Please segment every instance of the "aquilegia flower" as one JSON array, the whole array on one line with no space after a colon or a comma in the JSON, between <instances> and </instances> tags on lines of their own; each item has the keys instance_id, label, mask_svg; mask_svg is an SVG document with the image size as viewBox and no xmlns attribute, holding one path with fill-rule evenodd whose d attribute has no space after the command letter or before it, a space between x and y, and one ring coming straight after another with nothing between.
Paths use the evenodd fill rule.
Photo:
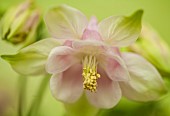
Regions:
<instances>
[{"instance_id":1,"label":"aquilegia flower","mask_svg":"<svg viewBox=\"0 0 170 116\"><path fill-rule=\"evenodd\" d=\"M14 55L4 55L3 58L9 61L13 68L19 73L27 75L36 75L45 73L45 68L52 76L50 83L50 87L53 95L56 99L64 102L65 103L74 103L80 98L83 93L85 93L90 103L95 106L101 108L110 108L116 105L120 100L122 95L132 100L141 101L157 100L160 96L166 92L164 84L158 71L148 62L143 58L137 54L120 52L119 48L127 46L134 42L139 36L141 28L141 19L142 11L140 10L129 17L119 16L112 16L103 20L97 25L97 20L93 17L88 23L87 17L78 10L65 5L62 5L57 7L50 9L45 16L45 21L50 33L56 39L44 39L20 50L18 54Z\"/></svg>"},{"instance_id":2,"label":"aquilegia flower","mask_svg":"<svg viewBox=\"0 0 170 116\"><path fill-rule=\"evenodd\" d=\"M120 53L120 52L118 47L122 47L127 46L134 42L137 38L140 33L141 25L141 19L142 11L140 10L135 13L129 17L123 17L119 16L115 17L110 17L105 19L98 24L94 17L88 22L85 16L79 11L73 8L63 5L52 9L46 14L45 21L49 30L53 37L57 39L65 39L63 46L56 47L51 51L46 64L46 68L47 72L51 73L52 77L50 83L51 89L54 96L57 99L67 103L73 103L80 98L80 97L84 91L88 99L91 103L97 107L104 108L110 108L116 105L121 98L122 94L130 99L142 101L146 101L154 99L157 99L160 93L155 93L155 91L149 91L149 89L153 88L152 84L155 86L162 88L158 91L162 92L163 83L159 74L153 66L148 62L140 56L132 53ZM149 84L146 80L154 80ZM156 80L160 80L158 84Z\"/></svg>"}]
</instances>

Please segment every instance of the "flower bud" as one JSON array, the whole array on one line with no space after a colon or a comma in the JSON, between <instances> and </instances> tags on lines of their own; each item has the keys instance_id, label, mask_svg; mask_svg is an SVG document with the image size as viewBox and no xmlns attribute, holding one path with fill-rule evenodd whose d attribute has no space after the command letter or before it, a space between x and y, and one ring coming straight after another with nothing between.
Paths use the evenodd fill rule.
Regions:
<instances>
[{"instance_id":1,"label":"flower bud","mask_svg":"<svg viewBox=\"0 0 170 116\"><path fill-rule=\"evenodd\" d=\"M24 43L26 45L30 44L36 40L35 34L39 23L40 21L40 14L39 10L35 7L34 3L30 1L26 1L18 6L11 8L6 12L2 18L0 26L0 38L1 38L10 42L14 44Z\"/></svg>"},{"instance_id":2,"label":"flower bud","mask_svg":"<svg viewBox=\"0 0 170 116\"><path fill-rule=\"evenodd\" d=\"M168 45L154 30L154 29L148 26L143 26L142 29L141 35L139 37L137 41L128 48L129 50L137 53L142 55L143 56L148 60L154 65L156 66L156 67L160 72L163 76L168 76L166 75L170 73L170 49Z\"/></svg>"}]
</instances>

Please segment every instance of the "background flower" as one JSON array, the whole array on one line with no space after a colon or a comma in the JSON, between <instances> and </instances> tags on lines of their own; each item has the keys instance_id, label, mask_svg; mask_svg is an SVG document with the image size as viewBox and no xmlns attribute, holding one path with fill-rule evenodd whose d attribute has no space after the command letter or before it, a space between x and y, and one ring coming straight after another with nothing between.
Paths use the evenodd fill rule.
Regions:
<instances>
[{"instance_id":1,"label":"background flower","mask_svg":"<svg viewBox=\"0 0 170 116\"><path fill-rule=\"evenodd\" d=\"M168 45L155 31L151 26L144 25L142 29L142 31L139 37L138 41L130 46L129 46L128 50L133 51L131 52L135 52L139 54L140 54L150 61L160 72L164 77L169 77L170 69L170 62L169 60L170 56L170 52L169 54L170 49Z\"/></svg>"},{"instance_id":2,"label":"background flower","mask_svg":"<svg viewBox=\"0 0 170 116\"><path fill-rule=\"evenodd\" d=\"M38 26L40 22L40 11L33 1L26 1L23 3L18 5L18 6L7 9L9 10L5 12L0 22L0 38L2 38L2 39L12 43L12 44L16 44L23 43L23 47L24 46L28 45L36 41L37 38L36 33Z\"/></svg>"}]
</instances>

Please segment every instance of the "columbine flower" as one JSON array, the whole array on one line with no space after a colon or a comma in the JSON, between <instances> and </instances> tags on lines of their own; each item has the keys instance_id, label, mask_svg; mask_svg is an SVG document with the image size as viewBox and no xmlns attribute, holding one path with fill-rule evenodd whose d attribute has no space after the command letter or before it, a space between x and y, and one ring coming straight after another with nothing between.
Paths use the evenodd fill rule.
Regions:
<instances>
[{"instance_id":1,"label":"columbine flower","mask_svg":"<svg viewBox=\"0 0 170 116\"><path fill-rule=\"evenodd\" d=\"M28 45L32 43L36 40L36 38L35 36L38 25L40 21L40 13L38 9L38 7L37 9L32 1L27 1L15 7L13 7L8 10L7 11L2 18L2 19L0 23L0 38L7 41L13 43L11 44L16 44L23 43L25 47L27 45Z\"/></svg>"},{"instance_id":2,"label":"columbine flower","mask_svg":"<svg viewBox=\"0 0 170 116\"><path fill-rule=\"evenodd\" d=\"M119 16L106 18L97 25L97 20L93 17L88 24L88 22L85 16L79 11L73 8L64 5L56 8L50 9L45 18L47 26L53 37L66 40L63 46L56 47L51 51L46 64L46 69L49 73L53 74L50 83L52 92L55 98L64 102L69 103L73 103L80 98L80 97L84 91L88 99L91 103L97 107L104 108L110 108L116 105L121 98L122 94L130 99L141 101L148 101L153 99L157 99L160 93L157 93L154 89L154 87L162 88L157 91L161 92L161 93L165 91L162 89L163 83L159 74L153 66L140 56L132 53L120 53L119 48L117 47L122 47L127 46L134 42L137 38L140 33L141 24L141 19L142 11L140 10L135 13L129 17L125 17Z\"/></svg>"},{"instance_id":3,"label":"columbine flower","mask_svg":"<svg viewBox=\"0 0 170 116\"><path fill-rule=\"evenodd\" d=\"M56 39L48 39L42 40L20 50L19 54L13 55L4 55L3 58L9 61L14 69L21 74L31 75L44 73L44 65L46 65L46 70L52 74L50 85L52 93L57 100L61 100L65 103L73 103L78 100L83 93L86 93L87 99L95 106L101 108L110 108L116 105L119 101L122 95L132 100L141 101L146 101L155 100L165 93L165 88L161 77L157 71L152 65L139 55L131 53L121 53L118 47L124 47L129 45L137 39L140 33L141 25L141 19L142 11L140 10L129 17L119 16L112 16L103 20L98 25L95 18L93 18L88 22L87 18L78 10L65 5L62 5L58 7L50 9L45 16L45 21L51 34ZM63 39L63 44L57 42Z\"/></svg>"}]
</instances>

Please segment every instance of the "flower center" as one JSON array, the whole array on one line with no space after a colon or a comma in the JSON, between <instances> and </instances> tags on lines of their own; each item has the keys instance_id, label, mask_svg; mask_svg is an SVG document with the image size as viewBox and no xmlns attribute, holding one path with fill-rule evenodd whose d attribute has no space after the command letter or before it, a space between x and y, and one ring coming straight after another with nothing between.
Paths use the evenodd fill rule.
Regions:
<instances>
[{"instance_id":1,"label":"flower center","mask_svg":"<svg viewBox=\"0 0 170 116\"><path fill-rule=\"evenodd\" d=\"M90 56L85 56L83 59L82 64L83 62L83 72L82 74L84 83L83 81L83 88L92 92L96 92L97 88L97 79L100 78L100 74L97 73L97 60L95 56L89 55Z\"/></svg>"}]
</instances>

